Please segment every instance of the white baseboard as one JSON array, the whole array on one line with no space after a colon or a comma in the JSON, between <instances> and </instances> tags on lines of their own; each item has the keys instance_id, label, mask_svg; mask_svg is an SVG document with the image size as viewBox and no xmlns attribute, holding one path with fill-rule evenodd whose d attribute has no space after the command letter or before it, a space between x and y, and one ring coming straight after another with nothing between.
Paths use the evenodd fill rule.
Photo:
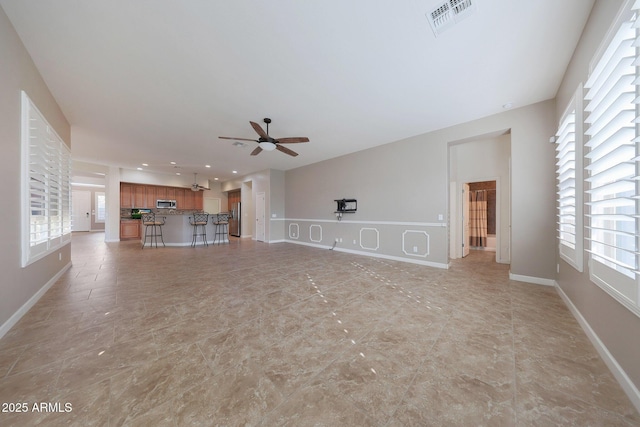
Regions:
<instances>
[{"instance_id":1,"label":"white baseboard","mask_svg":"<svg viewBox=\"0 0 640 427\"><path fill-rule=\"evenodd\" d=\"M638 412L640 412L640 392L604 344L590 326L589 324L562 289L556 283L554 286L564 302L567 306L599 354L635 407Z\"/></svg>"},{"instance_id":2,"label":"white baseboard","mask_svg":"<svg viewBox=\"0 0 640 427\"><path fill-rule=\"evenodd\" d=\"M26 302L3 324L0 327L0 338L2 338L37 302L58 279L71 267L72 263L69 262Z\"/></svg>"},{"instance_id":3,"label":"white baseboard","mask_svg":"<svg viewBox=\"0 0 640 427\"><path fill-rule=\"evenodd\" d=\"M555 286L556 284L555 280L536 277L531 276L519 275L509 272L509 279L523 282L541 285L548 286Z\"/></svg>"},{"instance_id":4,"label":"white baseboard","mask_svg":"<svg viewBox=\"0 0 640 427\"><path fill-rule=\"evenodd\" d=\"M446 264L412 259L389 255L361 251L341 248L336 246L333 250L337 252L342 252L372 257L392 260L427 266L444 269L448 269L450 265ZM285 240L285 242L325 249L332 249L333 246L322 245L314 243L303 242L295 240Z\"/></svg>"}]
</instances>

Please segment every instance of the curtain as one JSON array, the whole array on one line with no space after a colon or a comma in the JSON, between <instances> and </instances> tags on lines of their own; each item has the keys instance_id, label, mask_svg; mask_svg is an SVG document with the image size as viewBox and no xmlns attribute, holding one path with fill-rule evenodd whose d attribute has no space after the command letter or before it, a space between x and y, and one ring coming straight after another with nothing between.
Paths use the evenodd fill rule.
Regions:
<instances>
[{"instance_id":1,"label":"curtain","mask_svg":"<svg viewBox=\"0 0 640 427\"><path fill-rule=\"evenodd\" d=\"M487 242L487 194L486 190L480 190L476 191L470 191L469 219L470 223L470 246L481 247L485 247Z\"/></svg>"}]
</instances>

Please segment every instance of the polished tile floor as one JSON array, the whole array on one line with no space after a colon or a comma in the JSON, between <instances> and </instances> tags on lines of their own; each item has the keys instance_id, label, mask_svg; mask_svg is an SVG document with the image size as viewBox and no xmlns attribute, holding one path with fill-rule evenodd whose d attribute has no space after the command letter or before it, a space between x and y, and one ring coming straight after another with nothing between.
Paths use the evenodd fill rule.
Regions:
<instances>
[{"instance_id":1,"label":"polished tile floor","mask_svg":"<svg viewBox=\"0 0 640 427\"><path fill-rule=\"evenodd\" d=\"M73 235L72 252L73 266L0 341L0 401L10 410L9 403L27 403L28 413L0 413L0 425L210 426L640 426L640 417L553 288L508 281L508 266L494 264L492 253L477 252L443 270L284 243L270 245L242 239L223 246L143 249L136 242L104 243L102 233ZM49 403L48 412L33 412L33 404Z\"/></svg>"}]
</instances>

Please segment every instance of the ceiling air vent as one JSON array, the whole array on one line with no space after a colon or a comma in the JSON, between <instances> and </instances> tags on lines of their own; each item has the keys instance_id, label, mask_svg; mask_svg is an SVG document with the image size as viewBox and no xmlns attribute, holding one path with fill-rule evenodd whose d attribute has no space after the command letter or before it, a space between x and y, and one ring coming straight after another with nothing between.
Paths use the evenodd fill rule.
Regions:
<instances>
[{"instance_id":1,"label":"ceiling air vent","mask_svg":"<svg viewBox=\"0 0 640 427\"><path fill-rule=\"evenodd\" d=\"M426 14L434 34L437 36L447 29L451 27L476 11L477 8L476 4L477 0L448 0L447 2L441 3L428 13Z\"/></svg>"}]
</instances>

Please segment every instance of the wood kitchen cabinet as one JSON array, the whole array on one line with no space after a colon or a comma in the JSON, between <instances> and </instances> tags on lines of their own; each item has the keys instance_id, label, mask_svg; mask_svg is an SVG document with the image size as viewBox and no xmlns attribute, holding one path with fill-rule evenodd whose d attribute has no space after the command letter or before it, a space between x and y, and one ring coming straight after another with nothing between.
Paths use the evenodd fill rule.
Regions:
<instances>
[{"instance_id":1,"label":"wood kitchen cabinet","mask_svg":"<svg viewBox=\"0 0 640 427\"><path fill-rule=\"evenodd\" d=\"M146 202L145 207L151 209L155 209L156 207L156 200L160 197L157 197L157 192L160 187L152 186L146 186Z\"/></svg>"},{"instance_id":2,"label":"wood kitchen cabinet","mask_svg":"<svg viewBox=\"0 0 640 427\"><path fill-rule=\"evenodd\" d=\"M126 183L120 183L120 208L141 208L156 209L156 204L157 200L176 200L177 209L182 210L203 210L203 192L200 191L194 192L190 189L175 187L171 187Z\"/></svg>"},{"instance_id":3,"label":"wood kitchen cabinet","mask_svg":"<svg viewBox=\"0 0 640 427\"><path fill-rule=\"evenodd\" d=\"M195 209L195 193L189 189L185 189L184 192L184 208L182 209L190 210Z\"/></svg>"},{"instance_id":4,"label":"wood kitchen cabinet","mask_svg":"<svg viewBox=\"0 0 640 427\"><path fill-rule=\"evenodd\" d=\"M166 197L163 199L170 200L177 200L176 197L176 188L170 187L164 187L166 190ZM177 207L180 208L180 206Z\"/></svg>"},{"instance_id":5,"label":"wood kitchen cabinet","mask_svg":"<svg viewBox=\"0 0 640 427\"><path fill-rule=\"evenodd\" d=\"M136 220L122 219L120 223L120 240L131 239L141 239L141 220Z\"/></svg>"},{"instance_id":6,"label":"wood kitchen cabinet","mask_svg":"<svg viewBox=\"0 0 640 427\"><path fill-rule=\"evenodd\" d=\"M132 207L138 208L142 208L146 207L146 191L145 185L135 185L133 186L134 194L134 206Z\"/></svg>"},{"instance_id":7,"label":"wood kitchen cabinet","mask_svg":"<svg viewBox=\"0 0 640 427\"><path fill-rule=\"evenodd\" d=\"M177 209L182 210L188 209L185 205L185 195L184 197L185 190L181 188L176 188L174 189L175 193L175 197L177 208Z\"/></svg>"},{"instance_id":8,"label":"wood kitchen cabinet","mask_svg":"<svg viewBox=\"0 0 640 427\"><path fill-rule=\"evenodd\" d=\"M168 199L167 194L167 187L157 186L159 187L155 187L156 191L156 200L166 200Z\"/></svg>"},{"instance_id":9,"label":"wood kitchen cabinet","mask_svg":"<svg viewBox=\"0 0 640 427\"><path fill-rule=\"evenodd\" d=\"M120 208L133 208L133 202L134 204L133 195L133 184L126 184L122 183L120 187Z\"/></svg>"}]
</instances>

